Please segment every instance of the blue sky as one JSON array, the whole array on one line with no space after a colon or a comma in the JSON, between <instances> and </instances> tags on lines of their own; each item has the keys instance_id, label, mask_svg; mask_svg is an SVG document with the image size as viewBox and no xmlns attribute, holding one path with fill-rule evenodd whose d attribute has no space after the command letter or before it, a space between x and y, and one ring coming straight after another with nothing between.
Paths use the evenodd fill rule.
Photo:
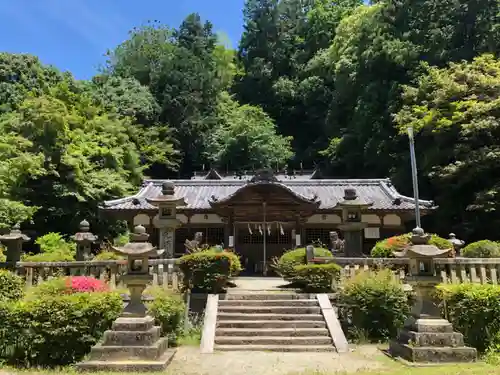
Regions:
<instances>
[{"instance_id":1,"label":"blue sky","mask_svg":"<svg viewBox=\"0 0 500 375\"><path fill-rule=\"evenodd\" d=\"M96 71L98 65L104 61L103 55L108 48L112 48L127 38L127 34L129 30L150 20L156 20L176 28L189 13L198 12L203 19L210 20L214 25L214 30L224 32L235 47L238 43L242 30L243 8L244 0L0 0L0 51L18 53L28 53L36 55L46 64L52 64L62 70L69 70L79 79L90 78Z\"/></svg>"}]
</instances>

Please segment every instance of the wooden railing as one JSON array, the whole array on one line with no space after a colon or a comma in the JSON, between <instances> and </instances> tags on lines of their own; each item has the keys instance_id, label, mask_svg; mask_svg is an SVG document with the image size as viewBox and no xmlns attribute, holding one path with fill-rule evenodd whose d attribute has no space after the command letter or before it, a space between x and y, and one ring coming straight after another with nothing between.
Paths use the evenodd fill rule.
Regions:
<instances>
[{"instance_id":1,"label":"wooden railing","mask_svg":"<svg viewBox=\"0 0 500 375\"><path fill-rule=\"evenodd\" d=\"M126 261L122 260L111 260L109 261L83 261L61 262L16 262L14 270L17 274L25 278L27 287L38 284L53 277L74 275L92 276L105 282L113 289L125 287L122 281L122 277L125 273L126 267ZM175 290L179 289L179 284L181 279L180 272L175 259L149 259L149 270L153 277L152 285ZM6 268L13 266L5 263L0 263L0 268Z\"/></svg>"}]
</instances>

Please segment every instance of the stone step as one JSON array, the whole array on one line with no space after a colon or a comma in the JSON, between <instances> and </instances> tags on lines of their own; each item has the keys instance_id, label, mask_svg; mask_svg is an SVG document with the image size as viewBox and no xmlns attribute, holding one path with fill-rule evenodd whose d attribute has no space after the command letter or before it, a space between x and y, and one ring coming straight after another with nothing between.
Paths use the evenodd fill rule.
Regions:
<instances>
[{"instance_id":1,"label":"stone step","mask_svg":"<svg viewBox=\"0 0 500 375\"><path fill-rule=\"evenodd\" d=\"M321 310L319 306L223 306L218 306L218 311L222 313L231 313L254 314L320 314Z\"/></svg>"},{"instance_id":2,"label":"stone step","mask_svg":"<svg viewBox=\"0 0 500 375\"><path fill-rule=\"evenodd\" d=\"M268 345L215 345L214 348L215 351L253 351L276 352L335 352L336 350L333 345Z\"/></svg>"},{"instance_id":3,"label":"stone step","mask_svg":"<svg viewBox=\"0 0 500 375\"><path fill-rule=\"evenodd\" d=\"M219 302L223 300L285 300L308 299L316 299L316 294L292 293L284 292L266 293L258 292L256 293L246 292L244 293L227 293Z\"/></svg>"},{"instance_id":4,"label":"stone step","mask_svg":"<svg viewBox=\"0 0 500 375\"><path fill-rule=\"evenodd\" d=\"M132 372L136 373L141 372L163 372L173 359L175 353L175 349L169 349L157 360L112 360L108 361L104 360L92 360L78 363L76 366L79 371L90 372L102 371L113 372Z\"/></svg>"},{"instance_id":5,"label":"stone step","mask_svg":"<svg viewBox=\"0 0 500 375\"><path fill-rule=\"evenodd\" d=\"M168 338L162 338L151 346L130 346L126 347L120 346L105 346L98 344L91 348L90 356L90 360L98 361L103 360L124 360L128 359L133 360L145 359L152 360L157 360L165 351L168 347Z\"/></svg>"},{"instance_id":6,"label":"stone step","mask_svg":"<svg viewBox=\"0 0 500 375\"><path fill-rule=\"evenodd\" d=\"M303 328L326 328L326 323L322 320L225 320L223 321L217 321L216 327L221 328L239 328L247 330L254 330L258 328L263 328L261 329L270 328L276 329L285 328L290 328L294 329Z\"/></svg>"},{"instance_id":7,"label":"stone step","mask_svg":"<svg viewBox=\"0 0 500 375\"><path fill-rule=\"evenodd\" d=\"M412 362L429 363L449 363L472 362L476 361L477 357L477 352L475 348L467 347L414 347L407 344L401 344L391 341L389 351L395 356L399 356Z\"/></svg>"},{"instance_id":8,"label":"stone step","mask_svg":"<svg viewBox=\"0 0 500 375\"><path fill-rule=\"evenodd\" d=\"M318 301L315 299L279 299L275 300L219 300L219 307L222 306L318 306Z\"/></svg>"},{"instance_id":9,"label":"stone step","mask_svg":"<svg viewBox=\"0 0 500 375\"><path fill-rule=\"evenodd\" d=\"M399 335L398 341L410 343L414 346L427 347L431 346L434 347L460 347L464 346L464 339L462 334L457 332L439 332L433 333L408 331L402 330Z\"/></svg>"},{"instance_id":10,"label":"stone step","mask_svg":"<svg viewBox=\"0 0 500 375\"><path fill-rule=\"evenodd\" d=\"M215 344L224 345L329 345L327 344L333 345L332 339L328 336L307 336L301 337L257 336L223 336L221 337L215 336Z\"/></svg>"},{"instance_id":11,"label":"stone step","mask_svg":"<svg viewBox=\"0 0 500 375\"><path fill-rule=\"evenodd\" d=\"M249 330L248 328L217 328L215 333L216 337L231 336L237 336L241 337L246 336L261 336L268 337L272 336L287 337L313 337L322 336L329 337L329 331L325 328L265 328L253 329Z\"/></svg>"},{"instance_id":12,"label":"stone step","mask_svg":"<svg viewBox=\"0 0 500 375\"><path fill-rule=\"evenodd\" d=\"M120 317L113 322L112 327L112 331L149 331L154 325L154 318L150 317L151 316L147 316L142 318L134 318Z\"/></svg>"},{"instance_id":13,"label":"stone step","mask_svg":"<svg viewBox=\"0 0 500 375\"><path fill-rule=\"evenodd\" d=\"M105 331L103 341L103 346L149 346L154 344L160 337L161 327L154 327L147 331L113 331L111 330Z\"/></svg>"},{"instance_id":14,"label":"stone step","mask_svg":"<svg viewBox=\"0 0 500 375\"><path fill-rule=\"evenodd\" d=\"M261 320L272 320L293 321L297 320L316 321L323 321L324 319L321 314L291 314L269 313L253 313L223 312L219 312L217 316L219 321L238 320L245 320L250 321Z\"/></svg>"}]
</instances>

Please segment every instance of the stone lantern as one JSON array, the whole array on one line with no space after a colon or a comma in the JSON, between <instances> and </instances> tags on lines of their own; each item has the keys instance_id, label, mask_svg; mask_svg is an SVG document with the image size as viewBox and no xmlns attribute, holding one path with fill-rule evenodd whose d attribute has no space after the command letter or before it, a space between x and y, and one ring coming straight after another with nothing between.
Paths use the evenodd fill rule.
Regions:
<instances>
[{"instance_id":1,"label":"stone lantern","mask_svg":"<svg viewBox=\"0 0 500 375\"><path fill-rule=\"evenodd\" d=\"M411 314L397 338L390 343L390 354L412 362L466 362L475 361L477 357L476 349L464 346L463 334L454 331L450 322L442 318L439 309L439 301L435 300L434 294L435 286L440 283L440 276L436 274L436 269L434 261L437 258L447 258L454 249L440 249L428 243L430 235L425 233L422 228L415 228L412 232L411 245L400 252L394 252L395 257L409 259L410 273L406 280L413 290L415 298Z\"/></svg>"},{"instance_id":2,"label":"stone lantern","mask_svg":"<svg viewBox=\"0 0 500 375\"><path fill-rule=\"evenodd\" d=\"M98 238L97 236L90 232L90 224L85 219L79 223L80 231L71 237L75 243L77 247L76 254L76 261L86 261L91 259L91 248L92 244L96 242Z\"/></svg>"},{"instance_id":3,"label":"stone lantern","mask_svg":"<svg viewBox=\"0 0 500 375\"><path fill-rule=\"evenodd\" d=\"M346 257L358 257L363 255L363 232L367 225L368 224L361 221L362 211L373 205L373 202L369 202L359 197L355 188L349 187L344 190L344 199L334 207L342 209L342 219L341 223L338 227L342 232L344 236L344 252Z\"/></svg>"},{"instance_id":4,"label":"stone lantern","mask_svg":"<svg viewBox=\"0 0 500 375\"><path fill-rule=\"evenodd\" d=\"M105 332L103 342L92 347L89 360L76 365L82 371L144 372L163 371L171 361L176 351L168 349L168 337L160 337L161 327L154 325L154 318L148 315L146 307L142 301L142 293L153 277L149 273L148 260L150 256L156 256L158 252L147 240L149 236L143 226L136 226L131 236L131 242L122 247L113 247L114 251L121 255L128 256L127 271L123 278L130 291L130 301L119 318L113 322L112 329Z\"/></svg>"},{"instance_id":5,"label":"stone lantern","mask_svg":"<svg viewBox=\"0 0 500 375\"><path fill-rule=\"evenodd\" d=\"M458 239L454 233L450 233L449 235L449 239L448 239L453 245L455 252L455 256L461 256L461 249L465 246L465 242L462 240Z\"/></svg>"},{"instance_id":6,"label":"stone lantern","mask_svg":"<svg viewBox=\"0 0 500 375\"><path fill-rule=\"evenodd\" d=\"M186 205L184 198L175 196L175 185L171 182L165 182L162 186L162 193L155 198L147 198L147 201L151 204L158 207L159 211L159 215L158 226L160 230L160 247L165 250L165 256L168 258L174 258L175 234L175 230L181 225L180 221L176 218L176 211L177 207L181 207Z\"/></svg>"},{"instance_id":7,"label":"stone lantern","mask_svg":"<svg viewBox=\"0 0 500 375\"><path fill-rule=\"evenodd\" d=\"M148 283L154 278L149 272L149 265L148 261L150 257L157 257L163 250L158 251L151 243L147 242L149 235L144 227L140 225L134 228L134 232L130 236L130 242L122 247L112 247L113 251L120 255L127 257L127 271L122 279L130 291L130 301L124 310L122 316L131 317L145 317L147 309L142 301L142 294Z\"/></svg>"},{"instance_id":8,"label":"stone lantern","mask_svg":"<svg viewBox=\"0 0 500 375\"><path fill-rule=\"evenodd\" d=\"M30 238L21 232L19 224L14 225L9 233L0 236L0 242L4 244L7 249L6 258L6 262L9 263L9 267L13 269L16 267L15 263L20 261L22 250L22 244L30 240Z\"/></svg>"}]
</instances>

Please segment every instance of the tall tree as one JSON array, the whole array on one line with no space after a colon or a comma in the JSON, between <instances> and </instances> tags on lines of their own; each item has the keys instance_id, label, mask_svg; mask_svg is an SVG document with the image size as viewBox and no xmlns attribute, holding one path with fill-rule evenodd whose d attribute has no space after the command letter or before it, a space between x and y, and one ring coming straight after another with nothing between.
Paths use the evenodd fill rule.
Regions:
<instances>
[{"instance_id":1,"label":"tall tree","mask_svg":"<svg viewBox=\"0 0 500 375\"><path fill-rule=\"evenodd\" d=\"M496 228L500 225L500 115L500 60L490 55L483 55L470 62L453 63L447 68L438 68L424 64L424 73L416 80L415 85L405 87L404 95L405 105L395 116L397 127L403 134L408 126L412 126L418 134L416 141L420 155L425 155L419 165L420 173L430 179L439 209L435 227L443 231L453 230L459 232L468 240L491 238L499 239Z\"/></svg>"},{"instance_id":2,"label":"tall tree","mask_svg":"<svg viewBox=\"0 0 500 375\"><path fill-rule=\"evenodd\" d=\"M210 137L208 150L209 158L219 168L241 171L263 168L283 168L293 154L290 143L291 138L276 134L276 128L272 120L261 108L248 105L240 105L227 94L222 94L218 106L217 125Z\"/></svg>"}]
</instances>

